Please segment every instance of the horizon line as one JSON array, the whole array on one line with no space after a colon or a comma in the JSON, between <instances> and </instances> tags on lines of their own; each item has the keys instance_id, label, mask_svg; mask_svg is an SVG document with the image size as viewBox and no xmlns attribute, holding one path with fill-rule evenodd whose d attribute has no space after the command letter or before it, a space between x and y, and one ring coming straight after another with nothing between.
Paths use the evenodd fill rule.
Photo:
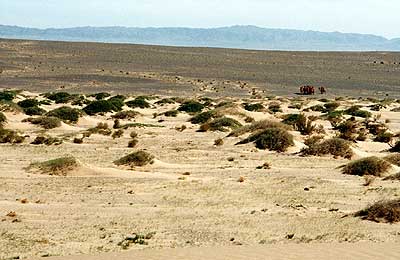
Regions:
<instances>
[{"instance_id":1,"label":"horizon line","mask_svg":"<svg viewBox=\"0 0 400 260\"><path fill-rule=\"evenodd\" d=\"M104 26L98 26L86 25L82 26L60 27L34 27L17 25L1 24L0 22L0 26L16 27L21 28L33 29L40 30L62 30L67 29L90 28L114 28L137 29L188 29L207 30L228 28L239 27L250 27L262 29L277 30L285 30L294 31L309 32L332 33L344 34L355 35L362 35L380 37L390 41L391 40L400 39L400 36L391 38L376 34L370 33L349 32L333 31L326 31L310 30L302 29L280 28L276 28L266 27L248 24L249 25L240 25L240 24L220 26L210 27L202 27L180 26L147 26L149 27L135 26L112 25Z\"/></svg>"}]
</instances>

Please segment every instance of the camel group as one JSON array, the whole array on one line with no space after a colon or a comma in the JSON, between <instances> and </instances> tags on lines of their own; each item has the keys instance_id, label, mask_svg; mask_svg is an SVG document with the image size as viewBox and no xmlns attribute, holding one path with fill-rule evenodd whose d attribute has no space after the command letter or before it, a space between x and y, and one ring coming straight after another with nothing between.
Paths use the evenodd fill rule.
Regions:
<instances>
[{"instance_id":1,"label":"camel group","mask_svg":"<svg viewBox=\"0 0 400 260\"><path fill-rule=\"evenodd\" d=\"M313 95L315 94L315 90L316 88L314 86L310 86L306 85L308 86L301 86L300 89L300 94L303 95ZM326 90L325 87L322 86L318 88L318 91L319 90L321 94L326 94Z\"/></svg>"}]
</instances>

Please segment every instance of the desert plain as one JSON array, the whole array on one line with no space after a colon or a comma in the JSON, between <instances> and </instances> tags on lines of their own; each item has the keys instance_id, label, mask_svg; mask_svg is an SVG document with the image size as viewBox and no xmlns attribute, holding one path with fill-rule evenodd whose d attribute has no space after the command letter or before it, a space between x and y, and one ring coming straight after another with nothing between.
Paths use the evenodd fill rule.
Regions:
<instances>
[{"instance_id":1,"label":"desert plain","mask_svg":"<svg viewBox=\"0 0 400 260\"><path fill-rule=\"evenodd\" d=\"M304 259L317 259L324 256L323 249L344 253L355 250L347 259L398 259L400 236L399 184L400 114L400 55L396 53L300 53L83 43L66 43L0 40L0 110L4 117L0 129L0 259L28 259L48 257L56 259L83 259L84 255L118 256L137 255L139 259L159 259L168 254L179 259L219 259L261 259L272 252L276 259L283 259L282 251L304 252ZM381 201L396 201L389 214L376 216L365 215L359 212ZM297 94L302 83L326 87L329 93L306 96ZM353 172L345 165L372 158L371 166ZM319 254L314 255L305 249L314 245ZM140 152L132 161L122 157Z\"/></svg>"}]
</instances>

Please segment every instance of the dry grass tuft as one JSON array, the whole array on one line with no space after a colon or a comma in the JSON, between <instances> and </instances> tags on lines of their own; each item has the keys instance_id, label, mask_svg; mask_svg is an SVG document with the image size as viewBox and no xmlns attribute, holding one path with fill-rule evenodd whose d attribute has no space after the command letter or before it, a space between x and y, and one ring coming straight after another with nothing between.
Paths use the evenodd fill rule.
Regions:
<instances>
[{"instance_id":1,"label":"dry grass tuft","mask_svg":"<svg viewBox=\"0 0 400 260\"><path fill-rule=\"evenodd\" d=\"M380 177L381 177L391 168L391 164L384 160L377 157L366 157L368 158L363 158L349 163L345 165L341 166L343 175L344 174L361 176L370 175Z\"/></svg>"},{"instance_id":2,"label":"dry grass tuft","mask_svg":"<svg viewBox=\"0 0 400 260\"><path fill-rule=\"evenodd\" d=\"M355 213L354 216L359 217L364 220L374 221L380 223L393 223L400 222L400 198L395 200L390 200L377 202L370 206L366 208Z\"/></svg>"}]
</instances>

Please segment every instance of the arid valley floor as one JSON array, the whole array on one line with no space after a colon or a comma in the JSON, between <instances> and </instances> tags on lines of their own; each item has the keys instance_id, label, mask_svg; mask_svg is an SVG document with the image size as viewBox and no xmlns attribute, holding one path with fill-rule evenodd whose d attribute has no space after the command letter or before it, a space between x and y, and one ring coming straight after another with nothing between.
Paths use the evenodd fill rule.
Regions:
<instances>
[{"instance_id":1,"label":"arid valley floor","mask_svg":"<svg viewBox=\"0 0 400 260\"><path fill-rule=\"evenodd\" d=\"M0 259L19 259L111 253L138 252L142 259L163 259L159 256L169 253L179 259L185 259L189 250L198 250L197 259L263 259L263 247L279 256L286 247L302 253L301 245L314 245L321 251L331 246L341 252L352 248L358 251L347 259L398 259L400 238L400 209L389 216L364 216L360 211L379 201L399 201L400 141L400 53L302 53L156 47L148 46L41 42L0 40ZM349 167L341 167L366 158L378 162L377 173L363 169L367 174L350 173ZM301 84L327 85L328 95L303 96L295 94ZM141 164L120 159L137 151L149 157ZM71 159L70 165L55 165L58 158ZM213 252L227 257L209 256ZM318 259L318 255L307 257L303 259ZM376 248L377 254L367 253Z\"/></svg>"}]
</instances>

